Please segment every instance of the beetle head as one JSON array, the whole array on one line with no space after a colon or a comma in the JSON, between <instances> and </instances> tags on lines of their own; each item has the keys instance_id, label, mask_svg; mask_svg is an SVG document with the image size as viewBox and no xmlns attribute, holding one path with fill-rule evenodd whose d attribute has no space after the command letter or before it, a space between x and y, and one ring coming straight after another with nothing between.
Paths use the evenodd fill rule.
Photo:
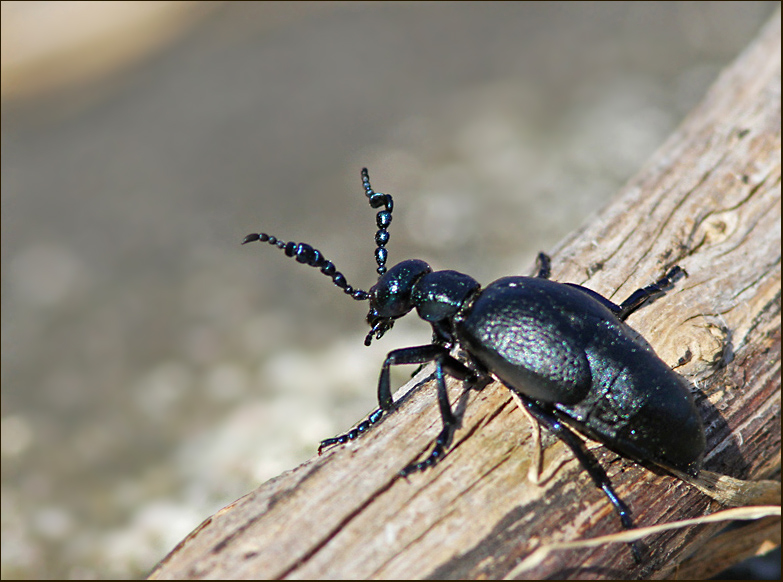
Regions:
<instances>
[{"instance_id":1,"label":"beetle head","mask_svg":"<svg viewBox=\"0 0 783 582\"><path fill-rule=\"evenodd\" d=\"M401 262L394 266L381 276L377 282L369 291L370 310L367 316L367 321L372 328L365 339L365 345L370 345L373 337L378 339L393 326L394 320L407 314L414 306L411 295L414 286L419 279L433 270L426 262L416 259L409 259Z\"/></svg>"}]
</instances>

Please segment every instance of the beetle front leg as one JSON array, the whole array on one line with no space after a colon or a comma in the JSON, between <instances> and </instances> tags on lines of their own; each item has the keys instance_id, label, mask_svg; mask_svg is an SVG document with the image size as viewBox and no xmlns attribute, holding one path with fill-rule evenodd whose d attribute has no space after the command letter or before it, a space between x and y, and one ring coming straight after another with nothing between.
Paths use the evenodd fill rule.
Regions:
<instances>
[{"instance_id":1,"label":"beetle front leg","mask_svg":"<svg viewBox=\"0 0 783 582\"><path fill-rule=\"evenodd\" d=\"M466 369L461 363L450 356L446 348L437 344L430 344L428 345L418 346L394 350L388 354L383 364L379 378L378 391L378 399L381 410L390 411L393 407L392 394L390 384L390 367L393 365L416 364L425 364L429 362L443 358L448 358L454 361L457 365Z\"/></svg>"},{"instance_id":2,"label":"beetle front leg","mask_svg":"<svg viewBox=\"0 0 783 582\"><path fill-rule=\"evenodd\" d=\"M439 363L438 368L441 379L444 367L452 375L461 379L466 379L476 374L450 355L445 347L435 344L399 349L389 353L382 367L378 387L379 408L347 433L323 440L319 445L318 452L319 456L325 448L339 444L344 444L359 437L380 421L384 414L395 409L390 384L390 366L404 364L424 364L433 360ZM444 429L436 440L436 449L441 452L430 456L440 457L445 450L456 422L451 411L444 384L439 381L438 397ZM419 463L418 471L426 468L423 463ZM427 466L433 465L436 461L431 461Z\"/></svg>"},{"instance_id":3,"label":"beetle front leg","mask_svg":"<svg viewBox=\"0 0 783 582\"><path fill-rule=\"evenodd\" d=\"M367 431L382 418L385 410L378 408L368 416L368 418L358 424L357 426L346 433L338 436L325 439L320 442L317 452L318 455L321 455L324 449L331 446L345 443L356 438Z\"/></svg>"},{"instance_id":4,"label":"beetle front leg","mask_svg":"<svg viewBox=\"0 0 783 582\"><path fill-rule=\"evenodd\" d=\"M439 407L443 425L441 432L435 440L435 445L429 456L423 461L409 465L400 472L401 477L414 472L421 471L434 465L443 457L452 437L457 424L449 403L445 380L445 372L452 376L473 383L478 380L476 373L451 355L446 347L436 344L399 349L389 353L383 365L379 381L378 393L379 401L382 409L393 406L389 374L390 365L409 364L423 364L430 361L434 361L436 365L436 378Z\"/></svg>"}]
</instances>

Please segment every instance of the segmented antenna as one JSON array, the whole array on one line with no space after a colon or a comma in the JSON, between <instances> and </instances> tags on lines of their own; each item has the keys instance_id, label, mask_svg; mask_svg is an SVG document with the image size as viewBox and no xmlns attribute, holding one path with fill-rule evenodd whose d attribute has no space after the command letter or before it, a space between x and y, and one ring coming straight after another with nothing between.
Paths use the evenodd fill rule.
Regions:
<instances>
[{"instance_id":1,"label":"segmented antenna","mask_svg":"<svg viewBox=\"0 0 783 582\"><path fill-rule=\"evenodd\" d=\"M320 251L305 243L284 242L266 233L250 233L244 239L242 244L257 241L266 242L284 251L287 257L294 257L296 261L319 269L325 275L331 278L334 284L355 300L363 301L369 299L369 293L361 289L356 289L349 285L344 275L338 271L333 263L325 258ZM393 202L391 195L375 192L371 187L367 169L363 168L361 173L363 185L371 208L378 208L382 206L385 208L377 213L376 220L379 229L375 236L376 245L375 255L378 266L377 271L380 277L387 271L386 264L388 252L385 246L389 239L389 233L387 229L392 219Z\"/></svg>"},{"instance_id":2,"label":"segmented antenna","mask_svg":"<svg viewBox=\"0 0 783 582\"><path fill-rule=\"evenodd\" d=\"M331 278L333 283L354 299L362 301L368 299L369 295L366 291L354 288L348 284L344 275L338 271L333 263L325 258L320 251L305 243L284 242L271 235L264 233L253 233L247 235L241 244L245 244L254 241L266 242L284 251L286 256L294 257L296 261L317 268L325 275Z\"/></svg>"},{"instance_id":3,"label":"segmented antenna","mask_svg":"<svg viewBox=\"0 0 783 582\"><path fill-rule=\"evenodd\" d=\"M363 168L361 172L362 180L366 195L372 208L377 208L384 205L384 209L378 212L376 218L376 222L379 229L376 233L375 238L376 245L375 256L378 265L377 272L380 277L387 272L386 264L388 255L388 251L385 247L389 240L390 235L387 229L392 220L393 202L392 196L388 194L378 193L372 189L370 182L367 168Z\"/></svg>"}]
</instances>

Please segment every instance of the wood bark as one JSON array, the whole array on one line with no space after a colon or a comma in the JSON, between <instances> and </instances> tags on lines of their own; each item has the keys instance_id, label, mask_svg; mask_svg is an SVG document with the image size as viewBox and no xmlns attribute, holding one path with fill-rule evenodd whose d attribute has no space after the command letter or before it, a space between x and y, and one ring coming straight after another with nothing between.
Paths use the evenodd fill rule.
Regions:
<instances>
[{"instance_id":1,"label":"wood bark","mask_svg":"<svg viewBox=\"0 0 783 582\"><path fill-rule=\"evenodd\" d=\"M467 392L459 381L449 381L450 400L461 422L447 455L435 468L403 478L398 471L427 453L441 427L433 379L426 369L398 394L400 408L359 440L334 448L269 481L206 520L158 565L151 578L505 578L666 578L682 564L689 579L714 574L709 545L725 526L703 525L655 535L643 540L644 562L636 564L626 544L609 544L596 548L555 551L531 569L514 569L533 551L552 542L594 537L620 531L619 521L611 506L561 442L545 437L544 464L564 463L546 483L534 484L527 475L536 452L531 445L532 426L500 383ZM689 274L665 295L627 320L664 359L692 383L707 432L706 469L746 480L780 478L780 281L781 69L780 16L777 12L756 39L716 81L703 100L645 166L589 224L568 238L553 253L553 279L582 284L618 302L656 279L676 263ZM648 469L600 447L593 451L640 527L713 513L722 506L666 472ZM719 546L732 557L722 567L753 553L767 540L780 537L780 521L771 518L753 527L754 544L739 529Z\"/></svg>"}]
</instances>

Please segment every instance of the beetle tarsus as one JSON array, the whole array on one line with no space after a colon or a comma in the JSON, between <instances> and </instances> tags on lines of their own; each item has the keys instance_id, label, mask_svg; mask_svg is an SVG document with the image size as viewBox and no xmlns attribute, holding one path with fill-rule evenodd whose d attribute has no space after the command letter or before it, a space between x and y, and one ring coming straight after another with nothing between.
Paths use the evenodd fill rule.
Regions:
<instances>
[{"instance_id":1,"label":"beetle tarsus","mask_svg":"<svg viewBox=\"0 0 783 582\"><path fill-rule=\"evenodd\" d=\"M378 408L354 428L344 434L322 440L319 445L317 452L319 456L322 454L323 450L339 444L343 444L357 438L368 431L371 427L378 423L387 411L381 408Z\"/></svg>"},{"instance_id":2,"label":"beetle tarsus","mask_svg":"<svg viewBox=\"0 0 783 582\"><path fill-rule=\"evenodd\" d=\"M410 464L400 471L399 475L405 477L415 472L423 471L433 466L443 458L452 438L454 429L454 425L450 425L443 428L436 440L433 449L430 453L427 458L420 462Z\"/></svg>"}]
</instances>

